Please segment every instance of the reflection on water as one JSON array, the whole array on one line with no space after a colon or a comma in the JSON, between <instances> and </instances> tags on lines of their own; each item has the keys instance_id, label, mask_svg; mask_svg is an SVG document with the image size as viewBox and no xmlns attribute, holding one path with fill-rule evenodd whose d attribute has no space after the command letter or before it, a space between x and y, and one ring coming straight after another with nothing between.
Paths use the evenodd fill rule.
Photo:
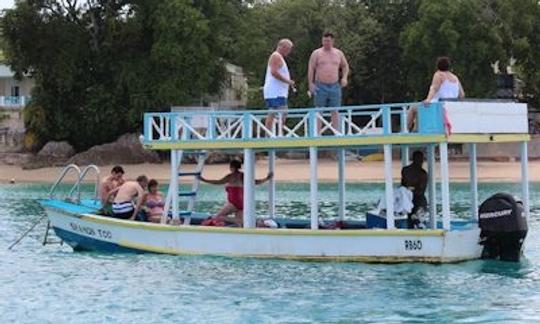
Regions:
<instances>
[{"instance_id":1,"label":"reflection on water","mask_svg":"<svg viewBox=\"0 0 540 324\"><path fill-rule=\"evenodd\" d=\"M410 264L387 265L375 264L298 262L198 256L186 257L147 254L143 255L90 253L75 253L67 246L42 246L40 242L44 229L44 223L12 251L6 251L7 246L44 213L35 200L47 195L48 185L0 185L0 319L4 322L80 322L84 323L155 322L199 323L204 322L382 322L540 322L540 207L538 203L540 184L531 187L533 208L524 261L518 264L490 261L476 261L446 265ZM305 184L280 184L278 188L278 214L305 218L308 214L309 187ZM357 184L348 186L348 215L352 218L362 217L375 204L384 191L381 184ZM321 214L332 218L337 212L337 186L330 184L320 184ZM217 210L226 197L219 186L203 186L199 206L209 212ZM458 217L468 217L468 184L452 185L452 210ZM481 184L479 198L484 199L498 191L520 192L517 184ZM267 206L265 188L261 185L257 190L258 209L262 214ZM60 188L65 192L70 188Z\"/></svg>"}]
</instances>

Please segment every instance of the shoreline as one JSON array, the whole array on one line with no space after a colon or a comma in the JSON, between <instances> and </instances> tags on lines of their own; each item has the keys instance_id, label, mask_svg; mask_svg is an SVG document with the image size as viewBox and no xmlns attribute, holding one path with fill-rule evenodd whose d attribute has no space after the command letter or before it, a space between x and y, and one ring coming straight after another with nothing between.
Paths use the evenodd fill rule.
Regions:
<instances>
[{"instance_id":1,"label":"shoreline","mask_svg":"<svg viewBox=\"0 0 540 324\"><path fill-rule=\"evenodd\" d=\"M0 170L0 184L9 183L13 178L18 183L54 183L63 167L55 167L30 170L24 170L19 166L1 165ZM521 172L520 162L506 162L478 161L478 182L520 182ZM384 181L384 166L382 161L370 162L355 161L347 161L345 173L348 183L376 183ZM276 182L283 183L302 183L309 182L309 161L299 160L277 159L275 173ZM125 179L135 179L139 174L144 174L161 182L168 182L170 172L168 163L160 164L145 164L123 165L126 172ZM319 182L324 183L337 182L337 161L330 159L319 159L318 168ZM469 163L465 161L451 161L449 173L451 182L469 183ZM224 176L228 171L228 164L215 164L206 166L203 172L204 176L211 179L218 179ZM540 161L529 161L529 182L540 182ZM258 160L256 166L256 177L261 178L266 176L268 165L267 160ZM401 168L400 162L396 160L393 164L393 173L394 181L399 181ZM101 177L107 175L113 165L100 166ZM75 182L75 176L68 175L65 182ZM89 174L85 183L93 182L94 174ZM186 172L194 169L195 165L186 165ZM436 164L436 175L439 175L440 167Z\"/></svg>"}]
</instances>

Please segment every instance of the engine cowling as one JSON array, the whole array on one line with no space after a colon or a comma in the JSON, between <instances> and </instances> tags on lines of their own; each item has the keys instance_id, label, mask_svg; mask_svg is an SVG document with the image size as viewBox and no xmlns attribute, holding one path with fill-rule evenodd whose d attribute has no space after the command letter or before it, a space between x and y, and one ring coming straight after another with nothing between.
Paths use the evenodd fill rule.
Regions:
<instances>
[{"instance_id":1,"label":"engine cowling","mask_svg":"<svg viewBox=\"0 0 540 324\"><path fill-rule=\"evenodd\" d=\"M526 217L523 208L523 204L512 195L507 193L497 193L484 201L479 208L479 226L481 230L481 244L484 246L482 254L482 258L491 259L498 259L506 261L519 261L522 254L523 243L528 231L528 226Z\"/></svg>"}]
</instances>

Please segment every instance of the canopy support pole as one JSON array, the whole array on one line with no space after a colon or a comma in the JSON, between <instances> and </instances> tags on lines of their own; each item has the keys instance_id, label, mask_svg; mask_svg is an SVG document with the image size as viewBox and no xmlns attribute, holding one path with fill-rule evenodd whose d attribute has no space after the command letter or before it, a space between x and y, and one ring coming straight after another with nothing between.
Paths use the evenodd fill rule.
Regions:
<instances>
[{"instance_id":1,"label":"canopy support pole","mask_svg":"<svg viewBox=\"0 0 540 324\"><path fill-rule=\"evenodd\" d=\"M470 143L469 146L470 175L470 180L471 202L471 220L474 222L478 222L478 186L477 163L477 147L476 143Z\"/></svg>"},{"instance_id":2,"label":"canopy support pole","mask_svg":"<svg viewBox=\"0 0 540 324\"><path fill-rule=\"evenodd\" d=\"M311 229L314 230L318 229L318 184L317 161L317 157L318 151L317 147L309 147L310 163L310 208L311 212L310 216L311 222Z\"/></svg>"},{"instance_id":3,"label":"canopy support pole","mask_svg":"<svg viewBox=\"0 0 540 324\"><path fill-rule=\"evenodd\" d=\"M386 215L387 229L395 229L394 214L394 199L393 188L392 165L392 144L384 144L384 162L385 184L385 189L386 211Z\"/></svg>"},{"instance_id":4,"label":"canopy support pole","mask_svg":"<svg viewBox=\"0 0 540 324\"><path fill-rule=\"evenodd\" d=\"M244 149L244 182L243 186L244 194L244 220L243 224L244 228L254 228L256 223L255 206L255 157L253 149Z\"/></svg>"},{"instance_id":5,"label":"canopy support pole","mask_svg":"<svg viewBox=\"0 0 540 324\"><path fill-rule=\"evenodd\" d=\"M430 225L430 229L435 229L437 220L437 209L436 190L437 192L435 169L435 145L430 143L427 147L428 172L428 187L429 203Z\"/></svg>"},{"instance_id":6,"label":"canopy support pole","mask_svg":"<svg viewBox=\"0 0 540 324\"><path fill-rule=\"evenodd\" d=\"M446 230L450 230L450 207L449 184L449 177L448 154L448 143L444 142L440 144L440 158L441 180L442 211L443 229Z\"/></svg>"},{"instance_id":7,"label":"canopy support pole","mask_svg":"<svg viewBox=\"0 0 540 324\"><path fill-rule=\"evenodd\" d=\"M529 188L528 165L528 151L527 140L520 143L520 151L521 173L522 195L523 207L525 215L527 222L529 222L530 212Z\"/></svg>"},{"instance_id":8,"label":"canopy support pole","mask_svg":"<svg viewBox=\"0 0 540 324\"><path fill-rule=\"evenodd\" d=\"M275 177L273 177L269 180L268 189L268 213L270 218L275 218L275 194L276 190L275 181ZM270 150L268 153L268 172L274 174L275 176L275 161L276 155L275 150Z\"/></svg>"},{"instance_id":9,"label":"canopy support pole","mask_svg":"<svg viewBox=\"0 0 540 324\"><path fill-rule=\"evenodd\" d=\"M172 219L176 221L179 220L179 215L178 194L179 190L178 177L178 163L179 163L178 159L180 158L178 150L171 150L171 158L170 181L169 192L170 190L171 208L171 215Z\"/></svg>"},{"instance_id":10,"label":"canopy support pole","mask_svg":"<svg viewBox=\"0 0 540 324\"><path fill-rule=\"evenodd\" d=\"M345 157L345 149L342 148L337 150L338 160L338 195L339 213L338 211L339 220L344 220L345 216L345 211L346 199L345 195L346 191L345 174L345 168L346 164Z\"/></svg>"}]
</instances>

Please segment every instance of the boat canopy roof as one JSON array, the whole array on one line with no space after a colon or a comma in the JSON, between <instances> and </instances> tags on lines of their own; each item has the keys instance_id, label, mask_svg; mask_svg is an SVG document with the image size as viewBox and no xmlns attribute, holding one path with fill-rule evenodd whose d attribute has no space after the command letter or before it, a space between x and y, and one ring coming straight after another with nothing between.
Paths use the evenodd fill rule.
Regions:
<instances>
[{"instance_id":1,"label":"boat canopy roof","mask_svg":"<svg viewBox=\"0 0 540 324\"><path fill-rule=\"evenodd\" d=\"M472 100L474 101L452 101L433 103L426 105L420 102L321 108L291 109L287 111L286 122L282 122L279 110L237 110L233 111L213 110L191 110L183 112L146 113L144 117L144 136L143 143L146 148L158 150L219 150L252 148L253 149L285 149L315 147L356 147L366 145L401 144L460 143L517 142L529 140L526 104L508 102ZM413 107L417 107L418 121L417 131L409 132L407 128L407 115ZM265 126L265 120L270 112L278 115L277 121L270 129ZM334 125L331 121L331 115L337 113L339 120Z\"/></svg>"}]
</instances>

